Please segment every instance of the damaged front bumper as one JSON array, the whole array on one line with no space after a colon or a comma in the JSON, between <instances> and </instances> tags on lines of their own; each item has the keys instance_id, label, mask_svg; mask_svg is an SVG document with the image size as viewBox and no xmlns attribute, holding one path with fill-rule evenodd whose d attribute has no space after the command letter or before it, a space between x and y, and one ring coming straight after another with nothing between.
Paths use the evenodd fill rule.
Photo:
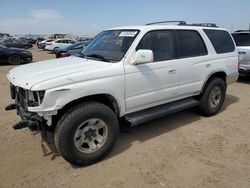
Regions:
<instances>
[{"instance_id":1,"label":"damaged front bumper","mask_svg":"<svg viewBox=\"0 0 250 188\"><path fill-rule=\"evenodd\" d=\"M44 124L44 119L37 114L36 113L28 112L23 111L20 107L19 104L11 104L7 106L6 106L5 110L8 111L12 110L16 110L18 115L20 116L22 120L21 121L17 123L12 126L15 130L24 128L28 128L32 131L36 131L40 129L41 129L43 122Z\"/></svg>"}]
</instances>

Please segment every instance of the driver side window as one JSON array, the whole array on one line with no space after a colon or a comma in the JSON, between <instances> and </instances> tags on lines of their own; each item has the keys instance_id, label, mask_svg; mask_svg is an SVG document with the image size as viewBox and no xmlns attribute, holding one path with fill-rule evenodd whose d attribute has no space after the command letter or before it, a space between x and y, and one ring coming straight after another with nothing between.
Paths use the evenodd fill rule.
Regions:
<instances>
[{"instance_id":1,"label":"driver side window","mask_svg":"<svg viewBox=\"0 0 250 188\"><path fill-rule=\"evenodd\" d=\"M145 34L143 38L141 40L136 49L137 50L144 49L148 49L153 51L154 57L154 62L156 62L174 59L174 48L173 35L172 31L159 30L157 31L151 31Z\"/></svg>"}]
</instances>

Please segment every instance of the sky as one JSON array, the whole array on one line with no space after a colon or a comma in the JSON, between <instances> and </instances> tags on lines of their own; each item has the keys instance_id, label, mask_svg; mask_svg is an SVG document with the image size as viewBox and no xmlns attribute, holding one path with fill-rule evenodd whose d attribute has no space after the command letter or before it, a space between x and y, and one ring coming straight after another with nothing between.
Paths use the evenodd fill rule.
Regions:
<instances>
[{"instance_id":1,"label":"sky","mask_svg":"<svg viewBox=\"0 0 250 188\"><path fill-rule=\"evenodd\" d=\"M0 32L6 32L12 34L45 34L60 33L79 34L89 36L93 36L106 29L118 26L131 25L142 25L151 22L170 20L183 20L189 23L211 22L215 23L219 26L232 31L240 29L248 29L250 22L250 0L98 0L70 0L65 1L61 0L0 0Z\"/></svg>"}]
</instances>

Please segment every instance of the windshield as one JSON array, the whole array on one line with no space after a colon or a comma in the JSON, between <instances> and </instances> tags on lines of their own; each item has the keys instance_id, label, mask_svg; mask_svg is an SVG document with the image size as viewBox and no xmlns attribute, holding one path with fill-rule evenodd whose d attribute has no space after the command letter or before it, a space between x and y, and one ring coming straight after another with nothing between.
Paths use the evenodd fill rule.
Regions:
<instances>
[{"instance_id":1,"label":"windshield","mask_svg":"<svg viewBox=\"0 0 250 188\"><path fill-rule=\"evenodd\" d=\"M110 30L102 32L98 35L87 45L85 49L81 52L85 59L86 58L92 58L103 61L110 62L117 62L121 60L124 56L128 49L131 45L138 34L140 32L137 30Z\"/></svg>"},{"instance_id":2,"label":"windshield","mask_svg":"<svg viewBox=\"0 0 250 188\"><path fill-rule=\"evenodd\" d=\"M243 33L235 34L237 33L233 34L232 34L234 39L236 43L236 46L250 46L250 33Z\"/></svg>"}]
</instances>

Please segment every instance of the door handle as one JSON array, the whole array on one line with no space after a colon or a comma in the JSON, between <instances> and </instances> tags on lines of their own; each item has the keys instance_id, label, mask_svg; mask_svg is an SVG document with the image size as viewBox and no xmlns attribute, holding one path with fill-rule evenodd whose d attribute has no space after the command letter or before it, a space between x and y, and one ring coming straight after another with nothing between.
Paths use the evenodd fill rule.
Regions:
<instances>
[{"instance_id":1,"label":"door handle","mask_svg":"<svg viewBox=\"0 0 250 188\"><path fill-rule=\"evenodd\" d=\"M244 54L246 54L246 51L239 51L238 53L239 55Z\"/></svg>"},{"instance_id":2,"label":"door handle","mask_svg":"<svg viewBox=\"0 0 250 188\"><path fill-rule=\"evenodd\" d=\"M171 74L175 74L176 72L176 70L174 68L173 70L169 70L168 73Z\"/></svg>"}]
</instances>

